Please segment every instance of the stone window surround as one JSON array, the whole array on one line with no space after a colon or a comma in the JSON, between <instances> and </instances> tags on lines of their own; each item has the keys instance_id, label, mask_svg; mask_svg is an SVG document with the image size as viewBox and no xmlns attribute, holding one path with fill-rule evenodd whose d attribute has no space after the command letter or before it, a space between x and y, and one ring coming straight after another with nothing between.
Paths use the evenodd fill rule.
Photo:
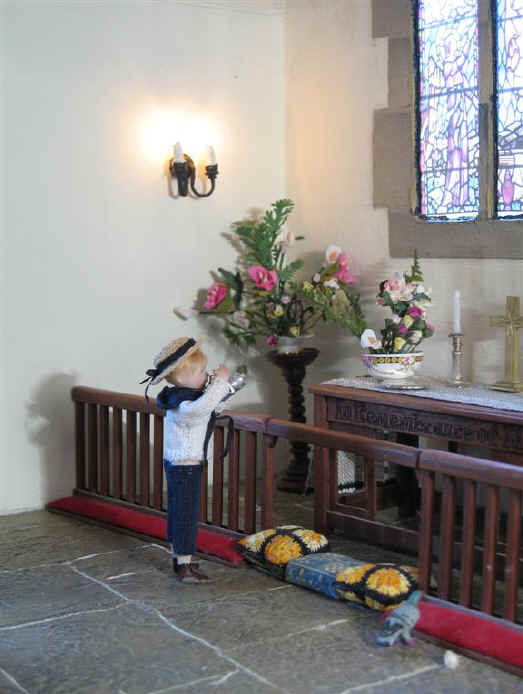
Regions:
<instances>
[{"instance_id":1,"label":"stone window surround","mask_svg":"<svg viewBox=\"0 0 523 694\"><path fill-rule=\"evenodd\" d=\"M505 220L487 219L485 212L478 221L457 223L447 222L430 222L417 218L411 211L415 206L415 176L413 134L413 65L411 0L373 0L372 38L388 38L388 58L389 102L388 108L375 111L373 145L374 183L373 206L388 208L390 257L411 257L415 247L421 258L498 258L523 259L523 220ZM489 70L480 79L480 134L484 157L489 139ZM488 50L489 32L488 0L480 0L480 50ZM488 208L486 186L482 191L482 207ZM490 162L482 162L485 171Z\"/></svg>"}]
</instances>

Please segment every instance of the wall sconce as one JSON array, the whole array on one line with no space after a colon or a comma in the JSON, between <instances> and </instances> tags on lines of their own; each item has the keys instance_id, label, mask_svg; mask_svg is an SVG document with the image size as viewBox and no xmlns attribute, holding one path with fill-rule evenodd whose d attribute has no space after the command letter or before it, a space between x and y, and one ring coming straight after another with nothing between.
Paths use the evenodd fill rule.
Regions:
<instances>
[{"instance_id":1,"label":"wall sconce","mask_svg":"<svg viewBox=\"0 0 523 694\"><path fill-rule=\"evenodd\" d=\"M169 171L172 178L176 178L178 183L178 195L184 197L188 195L189 189L189 185L194 196L199 197L207 197L211 195L215 188L215 181L218 174L218 168L214 148L208 145L207 152L207 159L208 163L205 168L206 174L211 183L210 191L203 193L199 193L195 187L196 169L194 162L191 157L184 153L181 145L178 141L174 147L174 155L169 164Z\"/></svg>"}]
</instances>

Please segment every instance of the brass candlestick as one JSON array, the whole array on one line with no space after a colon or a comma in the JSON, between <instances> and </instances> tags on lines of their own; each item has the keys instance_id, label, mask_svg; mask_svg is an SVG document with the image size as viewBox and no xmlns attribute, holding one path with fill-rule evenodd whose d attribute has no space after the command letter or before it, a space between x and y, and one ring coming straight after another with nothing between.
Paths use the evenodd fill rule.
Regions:
<instances>
[{"instance_id":1,"label":"brass candlestick","mask_svg":"<svg viewBox=\"0 0 523 694\"><path fill-rule=\"evenodd\" d=\"M452 354L453 360L452 373L452 377L449 384L459 387L463 387L465 383L462 371L462 363L463 353L462 349L463 343L463 333L450 333L449 336L452 340Z\"/></svg>"}]
</instances>

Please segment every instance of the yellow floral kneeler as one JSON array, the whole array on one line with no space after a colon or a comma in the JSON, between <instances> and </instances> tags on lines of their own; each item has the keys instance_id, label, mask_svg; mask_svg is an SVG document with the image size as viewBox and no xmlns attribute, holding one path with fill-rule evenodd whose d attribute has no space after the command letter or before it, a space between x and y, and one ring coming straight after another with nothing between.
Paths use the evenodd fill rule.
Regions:
<instances>
[{"instance_id":1,"label":"yellow floral kneeler","mask_svg":"<svg viewBox=\"0 0 523 694\"><path fill-rule=\"evenodd\" d=\"M373 564L367 563L345 569L336 575L336 581L335 586L340 598L352 602L364 605L370 608L383 611L393 609L406 600L417 588L418 569L413 567L390 564Z\"/></svg>"},{"instance_id":2,"label":"yellow floral kneeler","mask_svg":"<svg viewBox=\"0 0 523 694\"><path fill-rule=\"evenodd\" d=\"M328 541L325 536L297 525L285 525L259 532L241 539L237 544L239 551L245 556L246 560L266 570L280 578L284 577L286 565L290 560L318 552L328 551Z\"/></svg>"}]
</instances>

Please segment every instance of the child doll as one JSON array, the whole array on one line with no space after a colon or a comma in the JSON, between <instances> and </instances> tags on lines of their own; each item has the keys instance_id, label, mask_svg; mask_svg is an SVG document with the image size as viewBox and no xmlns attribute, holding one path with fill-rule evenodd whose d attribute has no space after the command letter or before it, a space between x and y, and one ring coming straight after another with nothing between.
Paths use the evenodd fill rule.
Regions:
<instances>
[{"instance_id":1,"label":"child doll","mask_svg":"<svg viewBox=\"0 0 523 694\"><path fill-rule=\"evenodd\" d=\"M196 547L196 536L199 517L201 474L201 461L206 458L207 446L214 422L214 410L223 399L233 392L228 382L229 370L223 363L211 377L206 371L207 358L200 348L200 343L191 338L181 337L169 343L154 359L155 368L147 371L149 383L147 388L165 379L172 387L165 386L156 398L158 407L165 410L163 459L168 491L167 538L172 547L174 573L182 583L199 583L209 579L191 559Z\"/></svg>"}]
</instances>

